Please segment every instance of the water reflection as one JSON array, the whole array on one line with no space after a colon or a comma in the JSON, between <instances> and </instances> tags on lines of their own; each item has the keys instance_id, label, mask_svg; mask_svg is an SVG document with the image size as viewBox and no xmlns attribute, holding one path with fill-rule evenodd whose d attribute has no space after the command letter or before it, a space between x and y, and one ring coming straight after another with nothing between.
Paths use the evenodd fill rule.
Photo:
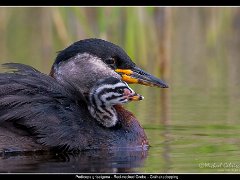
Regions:
<instances>
[{"instance_id":1,"label":"water reflection","mask_svg":"<svg viewBox=\"0 0 240 180\"><path fill-rule=\"evenodd\" d=\"M15 173L19 172L24 173L32 173L30 172L39 173L119 173L133 173L137 171L134 169L143 166L145 159L146 159L148 150L144 149L140 150L131 150L122 149L118 150L98 150L84 151L77 155L69 154L38 153L25 155L16 155L6 154L1 157L0 164L0 172L8 172Z\"/></svg>"}]
</instances>

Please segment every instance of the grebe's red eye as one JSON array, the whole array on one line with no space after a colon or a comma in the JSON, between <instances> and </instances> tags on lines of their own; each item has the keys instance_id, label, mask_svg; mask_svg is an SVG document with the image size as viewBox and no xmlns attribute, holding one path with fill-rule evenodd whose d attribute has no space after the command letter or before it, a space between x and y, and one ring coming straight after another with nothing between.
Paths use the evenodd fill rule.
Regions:
<instances>
[{"instance_id":1,"label":"grebe's red eye","mask_svg":"<svg viewBox=\"0 0 240 180\"><path fill-rule=\"evenodd\" d=\"M104 61L109 65L114 65L115 63L115 59L113 58L109 58Z\"/></svg>"}]
</instances>

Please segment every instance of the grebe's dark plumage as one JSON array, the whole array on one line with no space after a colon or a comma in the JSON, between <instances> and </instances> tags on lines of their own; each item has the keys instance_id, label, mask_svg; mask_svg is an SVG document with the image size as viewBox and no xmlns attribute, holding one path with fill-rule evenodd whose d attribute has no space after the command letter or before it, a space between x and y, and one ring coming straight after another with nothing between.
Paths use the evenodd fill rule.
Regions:
<instances>
[{"instance_id":1,"label":"grebe's dark plumage","mask_svg":"<svg viewBox=\"0 0 240 180\"><path fill-rule=\"evenodd\" d=\"M100 79L106 79L110 77L121 82L121 79L126 82L143 84L152 86L167 87L167 84L138 68L121 48L109 42L98 39L80 40L59 53L53 66L50 75L46 75L27 65L10 63L5 65L9 68L13 69L13 72L0 73L0 151L5 149L26 150L47 150L51 149L71 151L75 151L90 149L127 147L133 148L148 145L147 138L144 131L132 113L124 109L122 106L113 104L117 114L117 123L112 126L107 127L98 122L89 111L89 94L91 90L97 87ZM127 98L131 98L132 94Z\"/></svg>"}]
</instances>

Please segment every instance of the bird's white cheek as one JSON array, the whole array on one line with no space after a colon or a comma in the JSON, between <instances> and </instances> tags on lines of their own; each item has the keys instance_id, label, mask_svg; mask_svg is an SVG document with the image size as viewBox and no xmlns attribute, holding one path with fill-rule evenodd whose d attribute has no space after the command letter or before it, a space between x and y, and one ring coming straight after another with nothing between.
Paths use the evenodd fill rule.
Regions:
<instances>
[{"instance_id":1,"label":"bird's white cheek","mask_svg":"<svg viewBox=\"0 0 240 180\"><path fill-rule=\"evenodd\" d=\"M121 100L122 105L123 104L126 103L129 101L128 98L129 97L122 97L125 99Z\"/></svg>"}]
</instances>

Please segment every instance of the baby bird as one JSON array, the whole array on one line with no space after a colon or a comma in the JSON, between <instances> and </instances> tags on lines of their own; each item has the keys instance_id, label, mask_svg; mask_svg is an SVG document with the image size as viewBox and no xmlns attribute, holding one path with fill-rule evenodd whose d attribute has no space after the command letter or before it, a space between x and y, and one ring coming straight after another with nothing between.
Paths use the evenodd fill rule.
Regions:
<instances>
[{"instance_id":1,"label":"baby bird","mask_svg":"<svg viewBox=\"0 0 240 180\"><path fill-rule=\"evenodd\" d=\"M101 124L106 127L110 127L115 126L118 120L117 113L114 107L114 105L120 105L128 102L134 100L142 100L144 97L140 95L135 93L128 85L128 84L118 79L113 77L109 77L98 81L95 86L91 89L89 96L89 100L88 107L90 114Z\"/></svg>"}]
</instances>

